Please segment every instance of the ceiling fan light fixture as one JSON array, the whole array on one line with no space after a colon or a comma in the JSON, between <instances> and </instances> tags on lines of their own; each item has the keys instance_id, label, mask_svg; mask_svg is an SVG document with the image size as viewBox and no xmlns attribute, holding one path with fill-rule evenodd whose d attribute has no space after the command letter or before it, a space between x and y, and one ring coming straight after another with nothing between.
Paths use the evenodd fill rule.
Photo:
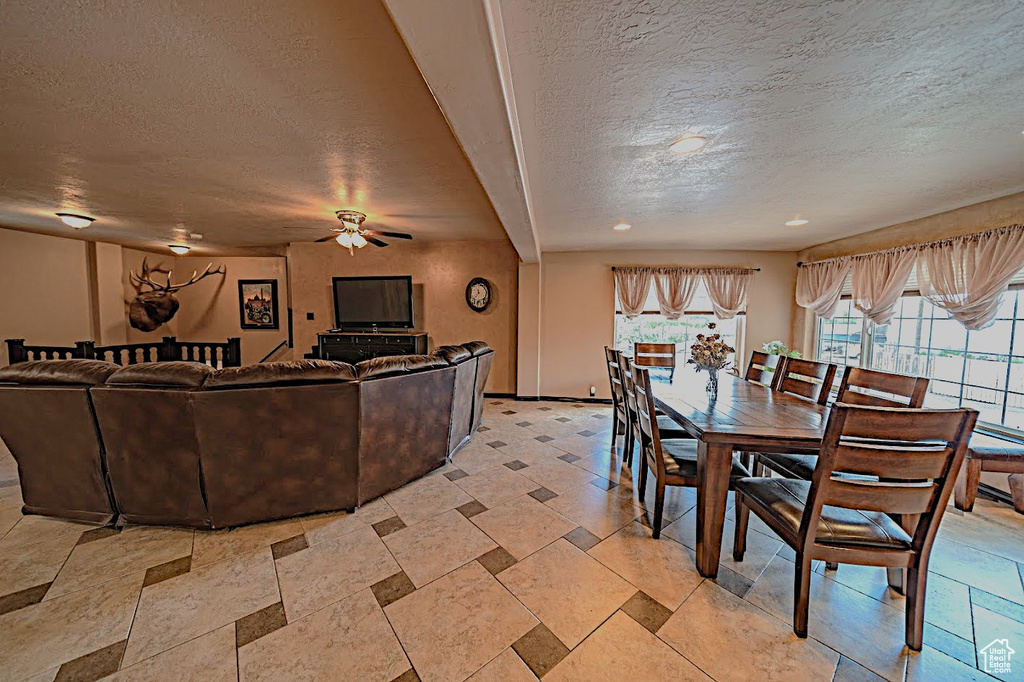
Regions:
<instances>
[{"instance_id":1,"label":"ceiling fan light fixture","mask_svg":"<svg viewBox=\"0 0 1024 682\"><path fill-rule=\"evenodd\" d=\"M362 212L351 210L338 210L336 213L337 218L344 223L347 229L357 229L366 220L366 215Z\"/></svg>"},{"instance_id":2,"label":"ceiling fan light fixture","mask_svg":"<svg viewBox=\"0 0 1024 682\"><path fill-rule=\"evenodd\" d=\"M343 247L350 248L353 244L353 238L351 234L347 232L340 232L336 238L336 242Z\"/></svg>"},{"instance_id":3,"label":"ceiling fan light fixture","mask_svg":"<svg viewBox=\"0 0 1024 682\"><path fill-rule=\"evenodd\" d=\"M365 246L368 242L362 235L357 232L351 235L351 244L357 248L361 248Z\"/></svg>"},{"instance_id":4,"label":"ceiling fan light fixture","mask_svg":"<svg viewBox=\"0 0 1024 682\"><path fill-rule=\"evenodd\" d=\"M82 229L90 226L95 219L87 216L63 212L58 212L56 214L64 224L76 229Z\"/></svg>"},{"instance_id":5,"label":"ceiling fan light fixture","mask_svg":"<svg viewBox=\"0 0 1024 682\"><path fill-rule=\"evenodd\" d=\"M184 255L190 251L190 247L186 245L178 244L172 244L167 246L172 252L178 255Z\"/></svg>"},{"instance_id":6,"label":"ceiling fan light fixture","mask_svg":"<svg viewBox=\"0 0 1024 682\"><path fill-rule=\"evenodd\" d=\"M670 145L669 151L678 155L685 155L695 153L703 149L707 142L706 138L693 134L688 134L677 140Z\"/></svg>"}]
</instances>

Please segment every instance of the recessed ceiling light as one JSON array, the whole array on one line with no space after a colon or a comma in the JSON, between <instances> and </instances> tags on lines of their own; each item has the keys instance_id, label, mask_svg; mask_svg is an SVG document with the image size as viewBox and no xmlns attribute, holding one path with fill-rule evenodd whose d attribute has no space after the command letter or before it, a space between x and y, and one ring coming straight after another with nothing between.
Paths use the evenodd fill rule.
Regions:
<instances>
[{"instance_id":1,"label":"recessed ceiling light","mask_svg":"<svg viewBox=\"0 0 1024 682\"><path fill-rule=\"evenodd\" d=\"M809 221L805 219L795 219L783 223L787 226L794 227L802 226L808 223Z\"/></svg>"},{"instance_id":2,"label":"recessed ceiling light","mask_svg":"<svg viewBox=\"0 0 1024 682\"><path fill-rule=\"evenodd\" d=\"M190 247L185 245L176 244L172 244L167 247L174 253L180 255L184 255L190 251Z\"/></svg>"},{"instance_id":3,"label":"recessed ceiling light","mask_svg":"<svg viewBox=\"0 0 1024 682\"><path fill-rule=\"evenodd\" d=\"M683 137L671 144L669 148L670 152L675 154L682 155L694 153L702 149L706 144L706 138L696 135L691 134Z\"/></svg>"},{"instance_id":4,"label":"recessed ceiling light","mask_svg":"<svg viewBox=\"0 0 1024 682\"><path fill-rule=\"evenodd\" d=\"M76 229L81 229L89 226L95 219L90 217L69 213L59 212L55 214L67 225Z\"/></svg>"},{"instance_id":5,"label":"recessed ceiling light","mask_svg":"<svg viewBox=\"0 0 1024 682\"><path fill-rule=\"evenodd\" d=\"M631 229L631 225L624 222L620 222L613 226L613 230L621 231L625 231Z\"/></svg>"}]
</instances>

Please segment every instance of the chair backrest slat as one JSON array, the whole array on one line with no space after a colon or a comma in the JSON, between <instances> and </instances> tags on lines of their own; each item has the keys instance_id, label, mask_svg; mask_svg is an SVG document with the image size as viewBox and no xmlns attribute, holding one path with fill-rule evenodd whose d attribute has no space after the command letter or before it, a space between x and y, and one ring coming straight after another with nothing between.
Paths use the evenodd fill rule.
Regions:
<instances>
[{"instance_id":1,"label":"chair backrest slat","mask_svg":"<svg viewBox=\"0 0 1024 682\"><path fill-rule=\"evenodd\" d=\"M749 381L772 387L779 376L778 370L781 359L781 356L769 354L761 351L753 350L751 356L744 378Z\"/></svg>"},{"instance_id":2,"label":"chair backrest slat","mask_svg":"<svg viewBox=\"0 0 1024 682\"><path fill-rule=\"evenodd\" d=\"M774 386L775 390L788 393L796 394L822 404L826 404L837 368L835 364L825 363L793 358L784 358L776 372L778 376Z\"/></svg>"},{"instance_id":3,"label":"chair backrest slat","mask_svg":"<svg viewBox=\"0 0 1024 682\"><path fill-rule=\"evenodd\" d=\"M946 462L951 453L945 441L936 444L932 450L926 447L901 449L897 446L885 444L861 443L844 440L838 447L835 468L845 473L879 477L883 478L892 475L892 468L887 458L899 452L899 469L901 477L910 480L924 480L942 477Z\"/></svg>"},{"instance_id":4,"label":"chair backrest slat","mask_svg":"<svg viewBox=\"0 0 1024 682\"><path fill-rule=\"evenodd\" d=\"M639 366L648 367L675 368L676 364L676 343L636 343L634 349L634 363Z\"/></svg>"},{"instance_id":5,"label":"chair backrest slat","mask_svg":"<svg viewBox=\"0 0 1024 682\"><path fill-rule=\"evenodd\" d=\"M890 407L921 407L928 390L929 379L925 378L890 373L856 367L847 367L842 380L836 402L851 404Z\"/></svg>"},{"instance_id":6,"label":"chair backrest slat","mask_svg":"<svg viewBox=\"0 0 1024 682\"><path fill-rule=\"evenodd\" d=\"M930 481L925 482L895 483L835 478L829 481L828 488L824 503L831 506L869 511L904 514L922 514L931 509L934 496L939 486Z\"/></svg>"}]
</instances>

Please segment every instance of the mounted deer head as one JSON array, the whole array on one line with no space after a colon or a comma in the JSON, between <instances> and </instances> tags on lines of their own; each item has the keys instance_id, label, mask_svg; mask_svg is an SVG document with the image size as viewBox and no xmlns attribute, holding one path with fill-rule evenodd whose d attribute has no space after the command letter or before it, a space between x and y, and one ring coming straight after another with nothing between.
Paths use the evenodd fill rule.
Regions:
<instances>
[{"instance_id":1,"label":"mounted deer head","mask_svg":"<svg viewBox=\"0 0 1024 682\"><path fill-rule=\"evenodd\" d=\"M164 269L160 266L150 268L145 258L139 275L130 270L130 280L137 293L136 297L129 303L129 319L131 327L146 332L154 331L175 316L180 304L173 294L186 287L196 283L208 276L227 273L223 265L214 270L211 262L201 274L194 270L192 277L186 282L178 284L172 283L173 271ZM154 273L166 274L166 283L157 282L153 278Z\"/></svg>"}]
</instances>

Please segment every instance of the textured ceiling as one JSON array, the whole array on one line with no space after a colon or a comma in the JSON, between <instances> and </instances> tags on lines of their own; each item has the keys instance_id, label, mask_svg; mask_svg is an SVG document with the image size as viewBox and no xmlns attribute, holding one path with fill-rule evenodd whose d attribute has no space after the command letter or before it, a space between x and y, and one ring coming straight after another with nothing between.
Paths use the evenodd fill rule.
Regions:
<instances>
[{"instance_id":1,"label":"textured ceiling","mask_svg":"<svg viewBox=\"0 0 1024 682\"><path fill-rule=\"evenodd\" d=\"M52 215L57 210L82 212L99 220L78 236L138 246L166 245L177 225L203 236L206 250L255 252L290 241L321 236L338 223L332 212L343 207L363 210L374 220L424 239L505 239L500 222L382 4L368 0L325 0L110 3L98 1L6 0L0 8L0 225L54 234L70 234ZM285 225L310 226L321 230L282 230Z\"/></svg>"},{"instance_id":2,"label":"textured ceiling","mask_svg":"<svg viewBox=\"0 0 1024 682\"><path fill-rule=\"evenodd\" d=\"M1024 188L1024 3L1017 1L754 1L500 0L538 232L542 250L661 247L795 249L1015 192ZM671 155L667 145L690 130L710 139L705 151L685 158ZM787 228L781 224L798 216L811 220L804 228ZM631 232L617 233L609 228L621 219L633 224Z\"/></svg>"}]
</instances>

